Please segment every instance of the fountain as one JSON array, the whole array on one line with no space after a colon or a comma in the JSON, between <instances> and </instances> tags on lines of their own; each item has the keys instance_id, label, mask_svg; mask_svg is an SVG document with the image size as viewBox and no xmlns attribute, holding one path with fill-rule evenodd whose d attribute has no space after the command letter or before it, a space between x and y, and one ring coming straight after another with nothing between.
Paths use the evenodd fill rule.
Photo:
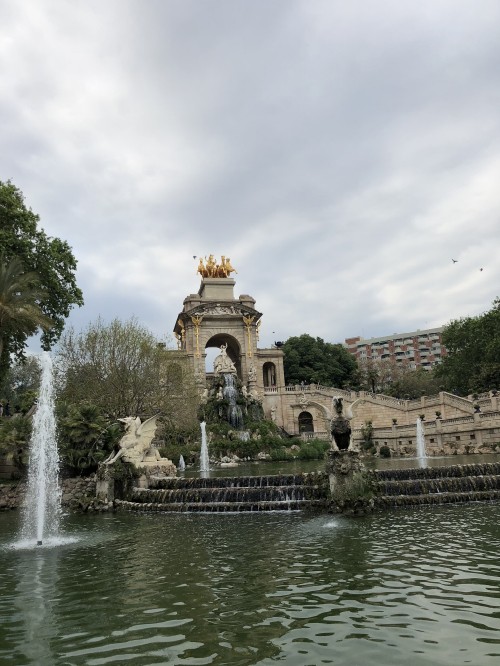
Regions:
<instances>
[{"instance_id":1,"label":"fountain","mask_svg":"<svg viewBox=\"0 0 500 666\"><path fill-rule=\"evenodd\" d=\"M59 459L57 448L53 392L52 362L48 353L44 352L40 359L40 363L42 370L40 393L36 410L34 415L32 435L30 443L29 467L27 491L23 508L23 518L21 532L23 539L29 541L36 539L36 545L41 546L43 542L53 540L58 536L61 494L58 475Z\"/></svg>"},{"instance_id":2,"label":"fountain","mask_svg":"<svg viewBox=\"0 0 500 666\"><path fill-rule=\"evenodd\" d=\"M417 457L419 462L419 466L423 468L427 466L427 459L425 445L425 437L423 423L421 418L419 417L416 422L416 441Z\"/></svg>"},{"instance_id":3,"label":"fountain","mask_svg":"<svg viewBox=\"0 0 500 666\"><path fill-rule=\"evenodd\" d=\"M202 421L200 424L201 432L201 440L200 463L200 472L209 472L209 460L207 440L206 431L206 422Z\"/></svg>"},{"instance_id":4,"label":"fountain","mask_svg":"<svg viewBox=\"0 0 500 666\"><path fill-rule=\"evenodd\" d=\"M178 471L182 471L181 472L185 471L186 467L184 458L182 454L181 454L179 458L179 462L177 467Z\"/></svg>"},{"instance_id":5,"label":"fountain","mask_svg":"<svg viewBox=\"0 0 500 666\"><path fill-rule=\"evenodd\" d=\"M223 397L228 401L227 416L227 420L231 426L237 429L241 429L243 425L243 417L241 408L237 403L238 391L236 385L236 379L234 374L228 373L223 373L224 382Z\"/></svg>"}]
</instances>

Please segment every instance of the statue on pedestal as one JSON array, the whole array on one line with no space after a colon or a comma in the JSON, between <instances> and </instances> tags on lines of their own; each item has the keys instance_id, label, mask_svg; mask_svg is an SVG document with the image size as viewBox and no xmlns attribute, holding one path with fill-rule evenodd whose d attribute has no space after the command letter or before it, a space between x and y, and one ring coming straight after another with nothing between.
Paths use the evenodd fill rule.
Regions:
<instances>
[{"instance_id":1,"label":"statue on pedestal","mask_svg":"<svg viewBox=\"0 0 500 666\"><path fill-rule=\"evenodd\" d=\"M215 374L230 373L236 374L236 368L233 362L227 354L227 344L222 344L220 347L221 353L215 358L214 363L214 370Z\"/></svg>"}]
</instances>

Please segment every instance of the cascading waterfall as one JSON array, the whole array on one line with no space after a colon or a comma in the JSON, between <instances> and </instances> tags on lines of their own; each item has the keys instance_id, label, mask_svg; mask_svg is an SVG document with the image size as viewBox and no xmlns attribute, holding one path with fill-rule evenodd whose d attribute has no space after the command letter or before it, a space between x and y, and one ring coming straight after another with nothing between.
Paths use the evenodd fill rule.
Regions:
<instances>
[{"instance_id":1,"label":"cascading waterfall","mask_svg":"<svg viewBox=\"0 0 500 666\"><path fill-rule=\"evenodd\" d=\"M200 463L200 472L209 472L209 458L207 441L206 430L206 422L202 421L200 424L201 432L201 440Z\"/></svg>"},{"instance_id":2,"label":"cascading waterfall","mask_svg":"<svg viewBox=\"0 0 500 666\"><path fill-rule=\"evenodd\" d=\"M237 404L238 390L237 391L235 376L230 373L223 373L224 381L223 396L228 402L227 419L231 426L238 429L242 428L243 424L243 417L241 407Z\"/></svg>"},{"instance_id":3,"label":"cascading waterfall","mask_svg":"<svg viewBox=\"0 0 500 666\"><path fill-rule=\"evenodd\" d=\"M40 393L36 410L33 419L32 434L30 444L28 482L23 508L23 516L21 532L22 538L28 541L36 539L36 544L40 546L45 541L52 541L58 536L59 526L61 495L58 470L59 466L59 458L56 437L56 425L54 411L52 364L49 353L44 352L40 359L40 364L42 369Z\"/></svg>"},{"instance_id":4,"label":"cascading waterfall","mask_svg":"<svg viewBox=\"0 0 500 666\"><path fill-rule=\"evenodd\" d=\"M419 467L427 467L427 460L425 444L425 437L423 423L421 418L419 417L416 423L416 437L417 457L419 461Z\"/></svg>"}]
</instances>

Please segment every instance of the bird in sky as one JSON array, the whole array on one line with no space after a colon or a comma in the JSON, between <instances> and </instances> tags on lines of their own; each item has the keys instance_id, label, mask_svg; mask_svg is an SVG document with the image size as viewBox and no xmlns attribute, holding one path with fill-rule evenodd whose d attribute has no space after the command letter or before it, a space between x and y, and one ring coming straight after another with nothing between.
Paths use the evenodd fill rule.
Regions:
<instances>
[{"instance_id":1,"label":"bird in sky","mask_svg":"<svg viewBox=\"0 0 500 666\"><path fill-rule=\"evenodd\" d=\"M483 271L483 268L482 267L478 270Z\"/></svg>"},{"instance_id":2,"label":"bird in sky","mask_svg":"<svg viewBox=\"0 0 500 666\"><path fill-rule=\"evenodd\" d=\"M457 263L459 261L452 258L452 262L455 263Z\"/></svg>"}]
</instances>

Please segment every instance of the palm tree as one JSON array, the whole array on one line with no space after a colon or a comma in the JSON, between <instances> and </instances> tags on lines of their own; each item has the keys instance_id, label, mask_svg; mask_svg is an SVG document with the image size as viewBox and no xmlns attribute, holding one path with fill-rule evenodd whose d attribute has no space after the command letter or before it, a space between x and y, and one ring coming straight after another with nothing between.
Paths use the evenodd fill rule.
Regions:
<instances>
[{"instance_id":1,"label":"palm tree","mask_svg":"<svg viewBox=\"0 0 500 666\"><path fill-rule=\"evenodd\" d=\"M39 328L47 330L53 327L53 321L43 313L40 304L44 299L44 291L40 289L37 275L32 272L26 272L20 259L16 257L6 259L0 254L0 377L9 365L9 355L14 349L16 345L16 337L34 335Z\"/></svg>"}]
</instances>

